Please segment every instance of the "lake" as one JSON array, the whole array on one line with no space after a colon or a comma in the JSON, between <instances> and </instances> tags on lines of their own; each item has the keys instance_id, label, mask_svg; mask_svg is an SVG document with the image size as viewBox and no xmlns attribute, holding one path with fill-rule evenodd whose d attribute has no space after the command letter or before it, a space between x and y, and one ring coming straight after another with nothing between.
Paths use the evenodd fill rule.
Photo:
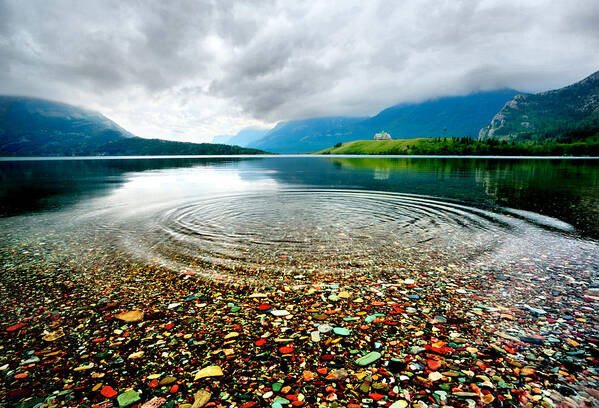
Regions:
<instances>
[{"instance_id":1,"label":"lake","mask_svg":"<svg viewBox=\"0 0 599 408\"><path fill-rule=\"evenodd\" d=\"M4 349L25 362L28 350L41 350L53 341L64 341L65 368L83 367L75 379L83 391L96 386L84 370L101 370L115 387L137 386L152 394L145 377L152 372L194 372L205 364L188 357L197 353L225 370L222 386L234 399L252 376L269 366L266 384L328 364L329 369L351 366L355 358L377 349L386 358L403 358L422 347L461 347L494 367L493 352L482 345L497 344L508 347L511 358L538 368L561 356L573 364L571 370L583 373L596 346L599 260L599 161L595 159L263 156L227 157L50 159L0 160L0 260L3 272L0 293L5 300L0 316L15 332L31 326ZM15 400L48 394L64 386L40 370L27 386L11 389ZM143 310L147 319L142 323L110 323L121 317L112 311ZM266 351L251 351L249 360L234 358L237 348L251 350L268 342L273 332L281 342ZM478 371L470 357L452 361L448 350L443 365ZM88 392L59 394L70 401L101 401L101 395ZM569 384L552 375L551 380L586 396L582 378ZM331 323L340 339L312 349L329 332L323 323ZM326 362L300 363L299 354L309 359L323 352ZM106 355L125 358L121 365L108 364ZM424 367L401 366L403 371L424 372ZM519 386L518 376L501 379ZM567 337L579 346L562 346ZM221 345L227 332L233 340ZM278 309L273 315L256 314ZM51 339L38 344L41 335ZM233 371L240 382L230 380Z\"/></svg>"},{"instance_id":2,"label":"lake","mask_svg":"<svg viewBox=\"0 0 599 408\"><path fill-rule=\"evenodd\" d=\"M64 255L87 259L87 255L71 252L99 239L120 248L138 260L168 265L177 271L213 263L226 269L265 269L273 278L289 265L288 256L299 269L322 268L324 263L372 266L385 264L392 259L409 259L424 266L431 257L441 264L459 263L465 268L503 268L529 257L540 267L551 267L567 257L581 259L591 252L593 261L597 261L596 240L599 236L599 159L538 159L391 157L321 157L299 156L265 157L232 157L134 158L23 160L1 160L0 210L2 227L11 240L43 239L45 233L64 242L74 241Z\"/></svg>"}]
</instances>

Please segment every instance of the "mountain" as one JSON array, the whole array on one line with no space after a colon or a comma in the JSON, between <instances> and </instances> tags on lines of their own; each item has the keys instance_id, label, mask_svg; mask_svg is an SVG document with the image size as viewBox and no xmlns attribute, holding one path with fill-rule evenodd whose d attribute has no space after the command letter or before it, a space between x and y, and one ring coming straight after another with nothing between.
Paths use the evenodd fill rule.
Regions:
<instances>
[{"instance_id":1,"label":"mountain","mask_svg":"<svg viewBox=\"0 0 599 408\"><path fill-rule=\"evenodd\" d=\"M338 117L300 120L280 123L261 139L247 144L249 146L279 153L302 153L318 151L339 143L357 140L371 140L374 134L383 131L390 133L392 139L404 139L442 137L476 137L481 127L485 126L504 105L519 92L509 89L495 91L481 92L464 96L445 97L420 103L395 105L382 111L373 117L367 118Z\"/></svg>"},{"instance_id":2,"label":"mountain","mask_svg":"<svg viewBox=\"0 0 599 408\"><path fill-rule=\"evenodd\" d=\"M517 95L507 103L494 117L489 125L481 129L479 136L479 140L493 139L503 141L514 141L531 140L535 141L552 140L584 140L599 133L599 71L582 80L560 89L535 94Z\"/></svg>"},{"instance_id":3,"label":"mountain","mask_svg":"<svg viewBox=\"0 0 599 408\"><path fill-rule=\"evenodd\" d=\"M0 96L0 153L4 155L9 154L41 155L50 153L59 154L69 154L93 145L103 144L123 138L134 136L101 114L65 104L40 99L9 96Z\"/></svg>"},{"instance_id":4,"label":"mountain","mask_svg":"<svg viewBox=\"0 0 599 408\"><path fill-rule=\"evenodd\" d=\"M324 117L278 123L274 128L269 131L260 139L249 144L249 146L260 149L280 153L300 153L311 152L323 149L330 146L338 141L342 129L363 120L365 118L337 117Z\"/></svg>"},{"instance_id":5,"label":"mountain","mask_svg":"<svg viewBox=\"0 0 599 408\"><path fill-rule=\"evenodd\" d=\"M509 89L499 90L475 93L470 95L445 97L414 104L399 104L386 109L374 116L348 128L341 141L345 141L361 139L372 139L374 134L383 130L391 134L392 139L403 139L441 137L476 137L481 127L488 123L504 104L516 95L517 91Z\"/></svg>"},{"instance_id":6,"label":"mountain","mask_svg":"<svg viewBox=\"0 0 599 408\"><path fill-rule=\"evenodd\" d=\"M221 143L247 147L252 143L262 138L270 129L249 127L241 130L235 135L219 135L214 137L211 143Z\"/></svg>"},{"instance_id":7,"label":"mountain","mask_svg":"<svg viewBox=\"0 0 599 408\"><path fill-rule=\"evenodd\" d=\"M0 156L76 156L99 155L147 155L218 154L246 154L265 153L258 150L218 144L201 144L174 142L155 139L144 139L135 136L101 114L63 103L34 98L9 96L0 96Z\"/></svg>"}]
</instances>

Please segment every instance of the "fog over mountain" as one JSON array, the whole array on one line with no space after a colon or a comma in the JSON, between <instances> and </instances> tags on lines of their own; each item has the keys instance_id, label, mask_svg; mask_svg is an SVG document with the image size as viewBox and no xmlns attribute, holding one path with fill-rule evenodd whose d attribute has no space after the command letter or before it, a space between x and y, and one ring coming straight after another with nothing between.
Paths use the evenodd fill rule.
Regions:
<instances>
[{"instance_id":1,"label":"fog over mountain","mask_svg":"<svg viewBox=\"0 0 599 408\"><path fill-rule=\"evenodd\" d=\"M197 142L210 141L214 135L233 134L246 127L272 128L277 122L322 117L371 116L392 105L504 88L533 93L558 88L582 79L599 68L599 2L592 0L570 2L501 0L440 2L431 0L373 1L342 0L325 2L293 1L182 1L174 3L159 1L132 2L112 0L93 2L0 0L0 94L21 95L52 99L98 111L132 133L142 137Z\"/></svg>"}]
</instances>

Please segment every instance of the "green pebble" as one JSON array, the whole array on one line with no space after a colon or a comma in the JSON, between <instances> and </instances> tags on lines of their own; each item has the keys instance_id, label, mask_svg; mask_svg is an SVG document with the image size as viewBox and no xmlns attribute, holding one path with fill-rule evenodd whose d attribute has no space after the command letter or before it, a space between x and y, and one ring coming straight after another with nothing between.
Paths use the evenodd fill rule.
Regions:
<instances>
[{"instance_id":1,"label":"green pebble","mask_svg":"<svg viewBox=\"0 0 599 408\"><path fill-rule=\"evenodd\" d=\"M350 333L348 329L340 327L335 327L333 330L335 334L342 336L348 336Z\"/></svg>"},{"instance_id":2,"label":"green pebble","mask_svg":"<svg viewBox=\"0 0 599 408\"><path fill-rule=\"evenodd\" d=\"M369 353L364 356L359 358L356 360L356 364L360 365L361 366L367 366L382 357L381 353L374 351Z\"/></svg>"},{"instance_id":3,"label":"green pebble","mask_svg":"<svg viewBox=\"0 0 599 408\"><path fill-rule=\"evenodd\" d=\"M133 390L129 390L117 396L117 401L119 405L120 408L128 407L129 406L140 401L140 397L139 393Z\"/></svg>"},{"instance_id":4,"label":"green pebble","mask_svg":"<svg viewBox=\"0 0 599 408\"><path fill-rule=\"evenodd\" d=\"M279 382L277 382L273 384L272 387L273 392L279 392L282 388L283 384Z\"/></svg>"}]
</instances>

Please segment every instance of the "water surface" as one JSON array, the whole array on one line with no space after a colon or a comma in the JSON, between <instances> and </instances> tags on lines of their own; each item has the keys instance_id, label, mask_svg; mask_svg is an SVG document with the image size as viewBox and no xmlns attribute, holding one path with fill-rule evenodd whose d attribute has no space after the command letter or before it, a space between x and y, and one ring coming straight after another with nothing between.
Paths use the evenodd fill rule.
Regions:
<instances>
[{"instance_id":1,"label":"water surface","mask_svg":"<svg viewBox=\"0 0 599 408\"><path fill-rule=\"evenodd\" d=\"M0 224L4 232L3 248L38 243L39 255L30 262L56 262L67 258L90 262L89 247L93 247L100 253L117 249L140 261L165 265L176 271L192 270L212 278L244 276L249 279L259 271L260 279L332 268L390 268L408 264L424 269L449 265L493 271L520 268L523 262L544 271L575 267L597 272L599 225L599 160L588 159L527 159L311 157L190 157L75 160L8 160L0 162ZM59 241L64 245L43 249Z\"/></svg>"}]
</instances>

